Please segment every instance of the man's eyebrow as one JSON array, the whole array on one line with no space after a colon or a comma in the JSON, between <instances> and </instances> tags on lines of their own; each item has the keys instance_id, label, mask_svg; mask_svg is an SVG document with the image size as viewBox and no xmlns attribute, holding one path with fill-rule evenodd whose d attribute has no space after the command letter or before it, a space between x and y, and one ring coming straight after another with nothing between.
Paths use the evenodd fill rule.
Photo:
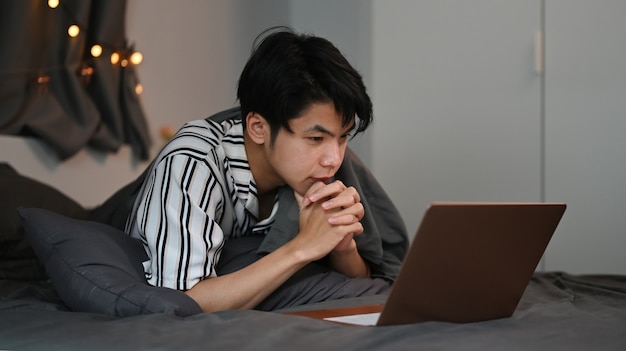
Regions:
<instances>
[{"instance_id":1,"label":"man's eyebrow","mask_svg":"<svg viewBox=\"0 0 626 351\"><path fill-rule=\"evenodd\" d=\"M334 134L323 126L318 124L315 125L305 130L305 133L317 133L317 132L321 133L326 134L332 137L334 136Z\"/></svg>"},{"instance_id":2,"label":"man's eyebrow","mask_svg":"<svg viewBox=\"0 0 626 351\"><path fill-rule=\"evenodd\" d=\"M317 132L329 135L329 136L333 137L336 135L330 131L323 126L318 124L315 125L305 130L305 133L315 133ZM352 126L346 130L345 134L349 134L355 128L355 124L352 124Z\"/></svg>"}]
</instances>

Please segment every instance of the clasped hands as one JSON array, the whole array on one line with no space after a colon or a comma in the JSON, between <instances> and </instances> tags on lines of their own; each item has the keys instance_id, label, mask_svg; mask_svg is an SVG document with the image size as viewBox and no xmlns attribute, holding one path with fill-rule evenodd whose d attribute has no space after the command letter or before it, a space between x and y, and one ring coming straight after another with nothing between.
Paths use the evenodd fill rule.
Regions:
<instances>
[{"instance_id":1,"label":"clasped hands","mask_svg":"<svg viewBox=\"0 0 626 351\"><path fill-rule=\"evenodd\" d=\"M356 244L353 237L363 232L363 227L360 221L364 215L364 209L360 200L360 196L354 187L346 187L341 181L337 180L328 184L317 182L310 187L304 195L295 194L300 210L300 234L308 234L327 253L331 251L338 254L356 250ZM325 244L318 241L323 240Z\"/></svg>"}]
</instances>

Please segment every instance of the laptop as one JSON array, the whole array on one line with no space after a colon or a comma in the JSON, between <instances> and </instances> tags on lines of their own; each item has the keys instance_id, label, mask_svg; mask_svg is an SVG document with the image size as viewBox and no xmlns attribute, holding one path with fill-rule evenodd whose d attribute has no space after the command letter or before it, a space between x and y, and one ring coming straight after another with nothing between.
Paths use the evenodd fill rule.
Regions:
<instances>
[{"instance_id":1,"label":"laptop","mask_svg":"<svg viewBox=\"0 0 626 351\"><path fill-rule=\"evenodd\" d=\"M290 313L347 324L383 326L431 321L466 323L510 317L514 312L566 208L564 203L449 203L439 202L431 204L424 215L395 281L384 304L329 309Z\"/></svg>"}]
</instances>

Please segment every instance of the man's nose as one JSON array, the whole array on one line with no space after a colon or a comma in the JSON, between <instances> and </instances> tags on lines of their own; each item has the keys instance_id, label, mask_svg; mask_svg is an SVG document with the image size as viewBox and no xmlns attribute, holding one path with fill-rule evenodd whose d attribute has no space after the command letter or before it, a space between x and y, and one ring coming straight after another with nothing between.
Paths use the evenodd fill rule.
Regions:
<instances>
[{"instance_id":1,"label":"man's nose","mask_svg":"<svg viewBox=\"0 0 626 351\"><path fill-rule=\"evenodd\" d=\"M327 167L338 167L341 163L341 149L339 145L335 143L330 143L328 147L325 149L321 162L322 166Z\"/></svg>"}]
</instances>

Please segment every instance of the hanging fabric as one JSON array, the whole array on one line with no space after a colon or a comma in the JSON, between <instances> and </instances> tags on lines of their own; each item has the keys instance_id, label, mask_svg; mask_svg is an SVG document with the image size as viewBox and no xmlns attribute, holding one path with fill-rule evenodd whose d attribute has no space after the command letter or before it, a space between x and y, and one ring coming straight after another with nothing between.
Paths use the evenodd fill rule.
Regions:
<instances>
[{"instance_id":1,"label":"hanging fabric","mask_svg":"<svg viewBox=\"0 0 626 351\"><path fill-rule=\"evenodd\" d=\"M87 146L103 152L115 152L124 144L129 144L139 159L144 160L149 158L150 135L138 94L141 88L136 73L136 66L142 58L127 41L125 34L126 0L93 1L89 0L22 0L3 2L0 9L0 134L35 137L42 140L52 148L61 160L65 160Z\"/></svg>"}]
</instances>

